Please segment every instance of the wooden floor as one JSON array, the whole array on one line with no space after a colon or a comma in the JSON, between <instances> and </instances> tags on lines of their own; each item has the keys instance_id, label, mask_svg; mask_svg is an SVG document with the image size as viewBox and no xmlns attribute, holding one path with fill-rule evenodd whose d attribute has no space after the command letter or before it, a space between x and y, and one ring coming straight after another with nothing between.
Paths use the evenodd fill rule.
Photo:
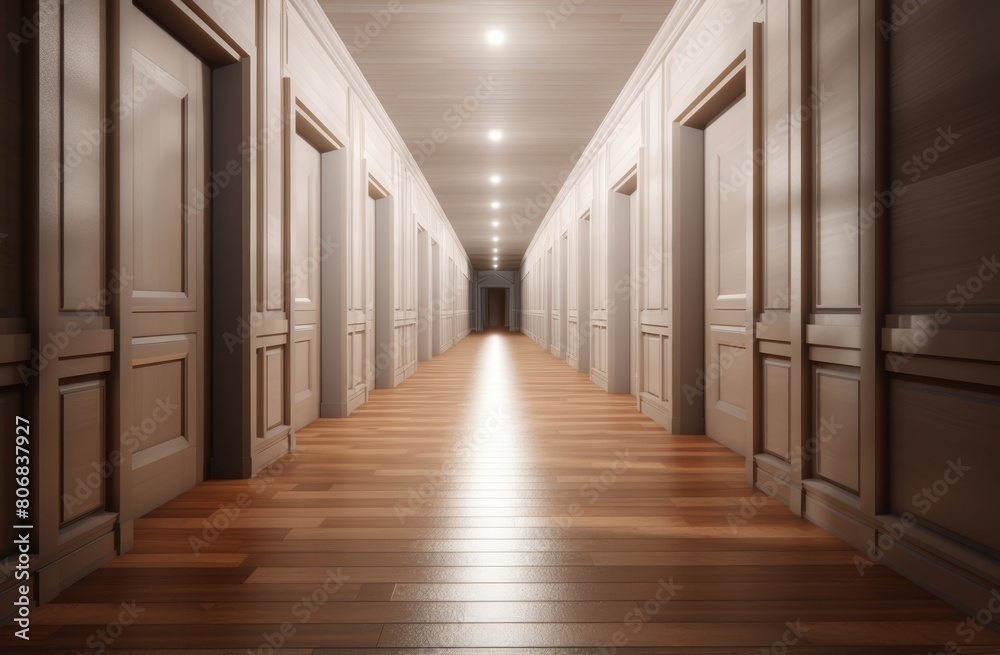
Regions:
<instances>
[{"instance_id":1,"label":"wooden floor","mask_svg":"<svg viewBox=\"0 0 1000 655\"><path fill-rule=\"evenodd\" d=\"M397 390L379 391L347 420L321 420L299 433L297 450L256 481L215 481L204 484L136 522L135 548L68 589L53 603L35 610L30 648L59 652L133 651L318 655L356 653L619 655L641 653L730 654L937 653L955 639L966 653L1000 653L1000 635L986 629L968 645L957 631L964 615L880 565L857 574L851 548L745 484L742 460L704 436L672 436L635 410L632 397L608 395L520 334L473 335L429 363ZM1 640L7 649L25 650L6 627ZM755 509L742 525L731 525L745 504Z\"/></svg>"}]
</instances>

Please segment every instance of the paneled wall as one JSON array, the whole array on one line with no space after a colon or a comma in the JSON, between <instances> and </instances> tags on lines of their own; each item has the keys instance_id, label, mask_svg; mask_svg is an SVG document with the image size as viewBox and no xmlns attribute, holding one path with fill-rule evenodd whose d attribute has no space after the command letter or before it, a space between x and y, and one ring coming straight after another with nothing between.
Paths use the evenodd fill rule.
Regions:
<instances>
[{"instance_id":1,"label":"paneled wall","mask_svg":"<svg viewBox=\"0 0 1000 655\"><path fill-rule=\"evenodd\" d=\"M295 431L318 416L346 416L376 385L397 385L416 371L418 334L436 334L441 353L467 335L471 326L469 260L421 172L317 2L313 0L68 1L4 2L3 33L19 37L2 53L3 122L0 133L4 194L0 239L0 418L11 436L17 415L31 419L32 446L33 596L43 602L114 554L130 550L133 520L207 477L251 477L294 447ZM11 447L1 457L5 556L10 554L14 480ZM426 232L440 263L419 267L418 232ZM13 591L13 559L7 558L0 574L0 596ZM424 306L418 306L418 286L433 290Z\"/></svg>"},{"instance_id":2,"label":"paneled wall","mask_svg":"<svg viewBox=\"0 0 1000 655\"><path fill-rule=\"evenodd\" d=\"M542 221L521 265L523 332L577 368L585 342L591 380L608 391L632 394L638 407L674 433L706 433L747 456L747 477L759 488L863 550L858 573L876 562L894 567L969 611L983 607L1000 580L998 538L990 498L996 497L998 379L997 224L998 128L994 74L1000 65L988 30L1000 17L988 0L905 2L870 0L696 0L678 3ZM717 183L710 183L710 129L742 99L744 153L723 161ZM734 191L746 194L744 237L721 239L708 228L708 214ZM588 313L587 339L569 329L565 351L551 340L561 310L570 318ZM726 441L705 418L720 407L740 418L733 441ZM745 259L745 291L704 295L719 281L721 261L735 280ZM711 300L736 317L721 327L729 347L717 347ZM548 262L567 236L567 280ZM566 308L551 302L567 284Z\"/></svg>"}]
</instances>

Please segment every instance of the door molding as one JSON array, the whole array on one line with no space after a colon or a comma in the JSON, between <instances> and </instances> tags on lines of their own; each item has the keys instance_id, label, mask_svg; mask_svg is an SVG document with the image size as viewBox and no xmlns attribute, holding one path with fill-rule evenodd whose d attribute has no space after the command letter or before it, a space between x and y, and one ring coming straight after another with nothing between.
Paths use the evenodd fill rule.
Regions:
<instances>
[{"instance_id":1,"label":"door molding","mask_svg":"<svg viewBox=\"0 0 1000 655\"><path fill-rule=\"evenodd\" d=\"M760 105L761 80L759 68L761 35L759 22L754 24L742 46L725 66L704 76L700 91L671 118L672 174L671 226L674 258L672 264L672 314L674 318L670 393L671 415L669 429L677 434L705 434L705 406L704 383L698 376L705 366L705 311L704 284L691 284L692 280L705 280L704 129L744 95L748 101L747 141L753 153L761 152ZM744 325L748 326L746 352L750 360L745 384L751 396L747 399L746 476L750 483L754 477L753 457L760 439L758 404L760 369L758 345L752 328L759 304L760 193L762 174L760 158L753 156L751 188L747 201L746 285L747 295Z\"/></svg>"},{"instance_id":2,"label":"door molding","mask_svg":"<svg viewBox=\"0 0 1000 655\"><path fill-rule=\"evenodd\" d=\"M291 430L283 429L277 434L260 433L263 438L255 448L255 470L272 459L276 444L282 444L277 450L287 452L295 447L295 401L293 387L296 376L295 365L299 343L312 341L320 353L313 364L321 370L313 382L321 387L316 390L322 404L322 354L326 349L340 347L335 339L323 349L324 334L322 315L325 308L323 301L323 274L326 263L335 253L335 234L324 234L323 207L327 202L336 203L336 199L327 196L338 195L337 184L326 185L323 168L332 164L326 155L344 148L344 142L315 109L319 103L307 96L302 88L288 76L283 81L283 114L287 128L283 134L283 196L282 200L284 239L282 255L285 261L283 287L287 317L287 342L288 354L285 358L285 396L282 400ZM320 196L319 243L310 245L309 253L303 261L295 261L292 245L294 241L293 181L299 178L294 150L296 138L301 138L320 154ZM312 270L320 279L320 287L318 291L319 311L312 311L317 327L299 334L297 315L299 311L291 284L296 277L296 270ZM338 276L331 276L330 284L338 284L342 279ZM260 246L265 249L269 244L262 233ZM259 253L260 260L265 261L264 255Z\"/></svg>"}]
</instances>

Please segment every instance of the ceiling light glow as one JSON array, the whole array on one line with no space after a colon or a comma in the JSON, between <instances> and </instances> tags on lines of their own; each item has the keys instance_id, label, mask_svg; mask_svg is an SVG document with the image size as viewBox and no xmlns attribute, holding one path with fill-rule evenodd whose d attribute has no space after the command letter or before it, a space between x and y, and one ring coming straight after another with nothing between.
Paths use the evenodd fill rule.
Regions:
<instances>
[{"instance_id":1,"label":"ceiling light glow","mask_svg":"<svg viewBox=\"0 0 1000 655\"><path fill-rule=\"evenodd\" d=\"M496 142L500 142L503 138L503 134L501 130L495 129L490 131L488 135L490 140Z\"/></svg>"},{"instance_id":2,"label":"ceiling light glow","mask_svg":"<svg viewBox=\"0 0 1000 655\"><path fill-rule=\"evenodd\" d=\"M500 204L498 201L495 201L491 203L491 207L494 209L499 209L501 205Z\"/></svg>"},{"instance_id":3,"label":"ceiling light glow","mask_svg":"<svg viewBox=\"0 0 1000 655\"><path fill-rule=\"evenodd\" d=\"M502 31L498 30L491 30L487 32L487 40L489 44L497 46L503 44L505 40L505 35Z\"/></svg>"},{"instance_id":4,"label":"ceiling light glow","mask_svg":"<svg viewBox=\"0 0 1000 655\"><path fill-rule=\"evenodd\" d=\"M491 183L495 184L499 184L501 181L501 177L498 175L492 175L490 178Z\"/></svg>"}]
</instances>

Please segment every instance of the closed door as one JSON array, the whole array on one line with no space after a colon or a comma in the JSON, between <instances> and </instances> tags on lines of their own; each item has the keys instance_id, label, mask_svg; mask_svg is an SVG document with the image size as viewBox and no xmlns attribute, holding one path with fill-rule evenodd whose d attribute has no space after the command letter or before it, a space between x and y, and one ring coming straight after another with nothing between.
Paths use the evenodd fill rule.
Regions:
<instances>
[{"instance_id":1,"label":"closed door","mask_svg":"<svg viewBox=\"0 0 1000 655\"><path fill-rule=\"evenodd\" d=\"M373 196L367 196L366 203L364 239L365 245L365 315L366 319L365 336L365 350L366 354L365 373L365 382L368 392L375 390L376 380L375 368L376 364L375 327L375 237L376 200Z\"/></svg>"},{"instance_id":2,"label":"closed door","mask_svg":"<svg viewBox=\"0 0 1000 655\"><path fill-rule=\"evenodd\" d=\"M210 71L198 58L138 10L127 11L129 23L121 28L132 41L123 54L130 69L122 77L123 90L131 95L133 110L122 119L122 184L125 197L121 211L122 265L134 273L130 295L122 320L130 340L131 357L122 373L125 399L123 445L131 454L131 471L123 496L129 497L131 517L144 514L203 480L209 392L206 364L209 357L209 336L207 323L209 206L207 198L207 157Z\"/></svg>"},{"instance_id":3,"label":"closed door","mask_svg":"<svg viewBox=\"0 0 1000 655\"><path fill-rule=\"evenodd\" d=\"M294 337L292 368L293 389L292 400L293 426L298 429L307 425L319 417L320 345L320 280L318 260L321 256L320 243L321 153L297 133L292 142L291 217L291 256L292 270L290 290L293 301Z\"/></svg>"},{"instance_id":4,"label":"closed door","mask_svg":"<svg viewBox=\"0 0 1000 655\"><path fill-rule=\"evenodd\" d=\"M628 197L629 209L628 223L629 229L629 247L630 259L628 269L629 273L628 286L629 333L630 371L630 387L629 391L633 396L638 396L640 364L638 355L639 329L639 296L637 287L639 276L635 267L642 260L639 255L638 212L639 191L635 191Z\"/></svg>"},{"instance_id":5,"label":"closed door","mask_svg":"<svg viewBox=\"0 0 1000 655\"><path fill-rule=\"evenodd\" d=\"M705 406L707 435L745 457L748 450L746 417L750 394L748 335L746 327L747 282L746 275L746 249L749 185L742 183L742 176L737 174L747 156L747 123L746 100L742 99L713 121L705 130L705 241L706 247L705 296Z\"/></svg>"}]
</instances>

